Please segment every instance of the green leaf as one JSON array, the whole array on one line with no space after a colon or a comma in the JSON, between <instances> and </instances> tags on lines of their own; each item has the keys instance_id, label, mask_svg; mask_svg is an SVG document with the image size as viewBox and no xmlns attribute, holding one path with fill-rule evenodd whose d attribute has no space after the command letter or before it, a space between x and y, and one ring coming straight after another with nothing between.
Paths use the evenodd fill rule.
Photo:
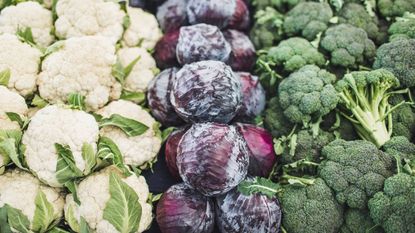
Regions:
<instances>
[{"instance_id":1,"label":"green leaf","mask_svg":"<svg viewBox=\"0 0 415 233\"><path fill-rule=\"evenodd\" d=\"M36 106L34 107L42 108L48 105L49 103L38 95L36 94L33 99L31 103L31 105Z\"/></svg>"},{"instance_id":2,"label":"green leaf","mask_svg":"<svg viewBox=\"0 0 415 233\"><path fill-rule=\"evenodd\" d=\"M72 227L70 228L76 232L80 232L80 224L78 221L77 217L75 216L75 212L74 208L76 208L76 204L73 203L69 204L67 211L65 213L65 219L70 227Z\"/></svg>"},{"instance_id":3,"label":"green leaf","mask_svg":"<svg viewBox=\"0 0 415 233\"><path fill-rule=\"evenodd\" d=\"M111 164L113 164L121 170L127 176L131 175L131 173L128 168L124 163L122 154L117 145L109 138L105 137L101 137L99 140L98 145L98 150L97 157Z\"/></svg>"},{"instance_id":4,"label":"green leaf","mask_svg":"<svg viewBox=\"0 0 415 233\"><path fill-rule=\"evenodd\" d=\"M82 217L81 216L80 223L80 231L78 232L83 233L91 233L93 232L91 228L89 226L85 219Z\"/></svg>"},{"instance_id":5,"label":"green leaf","mask_svg":"<svg viewBox=\"0 0 415 233\"><path fill-rule=\"evenodd\" d=\"M256 177L254 181L242 181L238 186L238 191L244 195L248 196L254 194L259 193L265 195L270 198L275 197L278 192L280 192L280 185L272 182L272 181L265 178L260 177Z\"/></svg>"},{"instance_id":6,"label":"green leaf","mask_svg":"<svg viewBox=\"0 0 415 233\"><path fill-rule=\"evenodd\" d=\"M24 28L18 28L16 33L19 39L24 42L34 47L36 47L37 46L34 40L31 28L30 27L26 27Z\"/></svg>"},{"instance_id":7,"label":"green leaf","mask_svg":"<svg viewBox=\"0 0 415 233\"><path fill-rule=\"evenodd\" d=\"M18 167L23 170L29 170L23 166L23 162L21 157L18 152L18 146L20 142L21 138L21 131L19 135L10 136L9 134L8 138L1 140L0 145L0 150L2 154L8 156L13 163Z\"/></svg>"},{"instance_id":8,"label":"green leaf","mask_svg":"<svg viewBox=\"0 0 415 233\"><path fill-rule=\"evenodd\" d=\"M140 103L144 102L146 97L145 93L141 92L134 92L123 89L122 93L120 98L125 100L129 100L134 102L136 103Z\"/></svg>"},{"instance_id":9,"label":"green leaf","mask_svg":"<svg viewBox=\"0 0 415 233\"><path fill-rule=\"evenodd\" d=\"M138 229L141 217L142 208L139 202L139 199L137 194L132 188L122 181L120 177L111 172L109 181L110 187L110 198L108 201L104 210L103 218L108 221L121 233L127 233L136 232Z\"/></svg>"},{"instance_id":10,"label":"green leaf","mask_svg":"<svg viewBox=\"0 0 415 233\"><path fill-rule=\"evenodd\" d=\"M57 20L58 16L57 17L56 7L58 0L52 0L52 14L53 22L55 22Z\"/></svg>"},{"instance_id":11,"label":"green leaf","mask_svg":"<svg viewBox=\"0 0 415 233\"><path fill-rule=\"evenodd\" d=\"M123 85L124 84L126 75L125 74L124 68L119 59L118 58L116 62L112 67L112 76L119 82Z\"/></svg>"},{"instance_id":12,"label":"green leaf","mask_svg":"<svg viewBox=\"0 0 415 233\"><path fill-rule=\"evenodd\" d=\"M151 195L151 200L150 198L151 203L153 203L159 201L163 194L164 193L160 193L156 195Z\"/></svg>"},{"instance_id":13,"label":"green leaf","mask_svg":"<svg viewBox=\"0 0 415 233\"><path fill-rule=\"evenodd\" d=\"M141 58L141 56L139 56L135 59L124 68L124 72L125 76L124 80L129 76L132 70L137 63Z\"/></svg>"},{"instance_id":14,"label":"green leaf","mask_svg":"<svg viewBox=\"0 0 415 233\"><path fill-rule=\"evenodd\" d=\"M109 117L110 118L105 118L101 120L100 124L100 128L107 126L112 126L117 127L122 130L125 134L129 136L129 137L138 136L144 133L148 130L148 127L142 123L132 119L124 117L118 114L114 114Z\"/></svg>"},{"instance_id":15,"label":"green leaf","mask_svg":"<svg viewBox=\"0 0 415 233\"><path fill-rule=\"evenodd\" d=\"M12 121L17 122L21 128L23 126L25 121L23 120L19 114L12 112L6 112L7 117Z\"/></svg>"},{"instance_id":16,"label":"green leaf","mask_svg":"<svg viewBox=\"0 0 415 233\"><path fill-rule=\"evenodd\" d=\"M56 227L52 228L49 232L48 230L48 233L71 233L71 232L58 227Z\"/></svg>"},{"instance_id":17,"label":"green leaf","mask_svg":"<svg viewBox=\"0 0 415 233\"><path fill-rule=\"evenodd\" d=\"M71 181L67 181L64 185L69 191L73 196L74 201L79 205L81 204L79 198L77 194L77 188L76 184L74 180L69 180Z\"/></svg>"},{"instance_id":18,"label":"green leaf","mask_svg":"<svg viewBox=\"0 0 415 233\"><path fill-rule=\"evenodd\" d=\"M131 25L130 15L129 17L129 15L125 15L123 19L123 28L126 29Z\"/></svg>"},{"instance_id":19,"label":"green leaf","mask_svg":"<svg viewBox=\"0 0 415 233\"><path fill-rule=\"evenodd\" d=\"M7 208L5 206L0 208L0 232L3 233L12 233L10 226L8 222Z\"/></svg>"},{"instance_id":20,"label":"green leaf","mask_svg":"<svg viewBox=\"0 0 415 233\"><path fill-rule=\"evenodd\" d=\"M33 221L33 225L32 229L36 232L43 233L47 231L51 226L51 223L53 223L55 219L54 216L54 210L52 205L47 199L45 194L39 189L35 199L35 204L36 208L35 209Z\"/></svg>"},{"instance_id":21,"label":"green leaf","mask_svg":"<svg viewBox=\"0 0 415 233\"><path fill-rule=\"evenodd\" d=\"M13 228L19 232L24 233L32 233L30 230L30 222L27 216L23 214L22 210L16 209L7 204L5 204L5 206L7 209L7 213L10 227Z\"/></svg>"},{"instance_id":22,"label":"green leaf","mask_svg":"<svg viewBox=\"0 0 415 233\"><path fill-rule=\"evenodd\" d=\"M69 146L64 146L57 143L55 143L55 147L58 157L58 159L56 167L56 177L59 183L64 184L67 182L83 176L83 172L77 167L71 150L70 150Z\"/></svg>"},{"instance_id":23,"label":"green leaf","mask_svg":"<svg viewBox=\"0 0 415 233\"><path fill-rule=\"evenodd\" d=\"M85 97L78 93L71 93L73 94L69 94L68 98L68 102L71 108L74 109L82 110L84 111L86 109L85 104Z\"/></svg>"},{"instance_id":24,"label":"green leaf","mask_svg":"<svg viewBox=\"0 0 415 233\"><path fill-rule=\"evenodd\" d=\"M162 140L162 142L165 142L169 136L176 128L177 127L169 127L167 128L162 131L162 136L161 134Z\"/></svg>"},{"instance_id":25,"label":"green leaf","mask_svg":"<svg viewBox=\"0 0 415 233\"><path fill-rule=\"evenodd\" d=\"M0 72L0 85L7 86L8 86L9 81L11 76L11 72L8 68Z\"/></svg>"},{"instance_id":26,"label":"green leaf","mask_svg":"<svg viewBox=\"0 0 415 233\"><path fill-rule=\"evenodd\" d=\"M96 158L95 153L93 148L90 144L86 143L84 143L82 149L82 156L85 162L85 166L84 175L87 175L91 173L96 164Z\"/></svg>"}]
</instances>

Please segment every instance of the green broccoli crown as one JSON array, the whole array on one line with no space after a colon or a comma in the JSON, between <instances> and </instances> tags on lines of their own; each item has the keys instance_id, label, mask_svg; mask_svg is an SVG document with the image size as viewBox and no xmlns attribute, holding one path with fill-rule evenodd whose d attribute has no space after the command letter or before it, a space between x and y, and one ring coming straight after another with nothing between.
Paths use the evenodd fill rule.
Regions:
<instances>
[{"instance_id":1,"label":"green broccoli crown","mask_svg":"<svg viewBox=\"0 0 415 233\"><path fill-rule=\"evenodd\" d=\"M400 173L385 180L383 192L376 193L373 198L369 200L368 207L369 205L370 215L375 223L382 226L386 233L406 233L415 232L415 177L404 173Z\"/></svg>"},{"instance_id":2,"label":"green broccoli crown","mask_svg":"<svg viewBox=\"0 0 415 233\"><path fill-rule=\"evenodd\" d=\"M400 17L396 18L396 22L393 23L389 28L388 32L390 36L390 40L403 39L414 39L415 37L415 14L406 12L403 16L404 17Z\"/></svg>"},{"instance_id":3,"label":"green broccoli crown","mask_svg":"<svg viewBox=\"0 0 415 233\"><path fill-rule=\"evenodd\" d=\"M392 17L401 16L406 12L414 12L415 10L415 0L378 0L377 2L378 8L382 16L387 17Z\"/></svg>"},{"instance_id":4,"label":"green broccoli crown","mask_svg":"<svg viewBox=\"0 0 415 233\"><path fill-rule=\"evenodd\" d=\"M341 204L345 204L351 208L364 209L367 207L367 201L377 192L382 190L385 179L392 175L391 169L393 165L393 161L392 157L377 149L376 146L369 142L361 140L351 141L347 141L340 139L332 142L323 148L322 153L323 157L327 159L320 164L319 171L319 175L327 184L331 188L335 191L337 201Z\"/></svg>"},{"instance_id":5,"label":"green broccoli crown","mask_svg":"<svg viewBox=\"0 0 415 233\"><path fill-rule=\"evenodd\" d=\"M391 42L384 44L378 48L375 61L373 65L374 69L384 68L390 71L398 78L400 82L403 87L415 87L415 63L413 62L415 59L415 39L411 39L409 40L395 40Z\"/></svg>"},{"instance_id":6,"label":"green broccoli crown","mask_svg":"<svg viewBox=\"0 0 415 233\"><path fill-rule=\"evenodd\" d=\"M307 186L286 185L280 199L281 202L283 215L282 222L283 227L289 232L298 233L314 233L318 232L331 233L337 233L343 221L343 208L335 200L332 192L322 179L317 178L314 184Z\"/></svg>"},{"instance_id":7,"label":"green broccoli crown","mask_svg":"<svg viewBox=\"0 0 415 233\"><path fill-rule=\"evenodd\" d=\"M331 9L329 4L325 3L313 2L301 2L288 12L285 19L283 26L285 33L289 36L294 36L298 35L303 37L310 41L315 39L318 34L326 30L328 26L329 20L333 17L333 13Z\"/></svg>"},{"instance_id":8,"label":"green broccoli crown","mask_svg":"<svg viewBox=\"0 0 415 233\"><path fill-rule=\"evenodd\" d=\"M323 54L319 53L317 49L312 46L310 42L302 38L294 37L280 42L278 46L270 48L267 56L278 66L282 67L287 72L292 72L297 70L308 64L313 64L319 66L323 66L326 62Z\"/></svg>"},{"instance_id":9,"label":"green broccoli crown","mask_svg":"<svg viewBox=\"0 0 415 233\"><path fill-rule=\"evenodd\" d=\"M349 68L354 68L360 65L365 64L374 58L376 51L376 47L372 40L369 39L366 32L362 29L348 24L339 24L328 29L325 33L320 43L322 49L323 49L330 54L331 60L330 60L333 65Z\"/></svg>"},{"instance_id":10,"label":"green broccoli crown","mask_svg":"<svg viewBox=\"0 0 415 233\"><path fill-rule=\"evenodd\" d=\"M280 105L278 96L271 98L268 103L267 108L265 111L265 116L264 123L265 127L269 130L274 137L278 138L284 135L288 135L290 133L294 126L285 116L283 113L283 110Z\"/></svg>"},{"instance_id":11,"label":"green broccoli crown","mask_svg":"<svg viewBox=\"0 0 415 233\"><path fill-rule=\"evenodd\" d=\"M339 99L335 89L332 84L336 79L335 75L332 74L325 70L313 65L306 65L296 72L292 73L289 77L283 80L278 87L279 93L280 103L286 117L293 123L302 123L306 125L312 120L316 120L327 114L336 107Z\"/></svg>"},{"instance_id":12,"label":"green broccoli crown","mask_svg":"<svg viewBox=\"0 0 415 233\"><path fill-rule=\"evenodd\" d=\"M250 38L257 49L260 49L270 47L282 39L283 32L282 34L283 15L274 9L270 7L266 7L264 10L260 10L256 12L255 17L256 21L250 32Z\"/></svg>"},{"instance_id":13,"label":"green broccoli crown","mask_svg":"<svg viewBox=\"0 0 415 233\"><path fill-rule=\"evenodd\" d=\"M343 6L337 15L339 19L339 23L349 24L362 29L367 33L368 37L374 40L378 38L379 31L377 19L378 18L370 16L364 7L360 4L352 3L348 3Z\"/></svg>"},{"instance_id":14,"label":"green broccoli crown","mask_svg":"<svg viewBox=\"0 0 415 233\"><path fill-rule=\"evenodd\" d=\"M359 136L364 139L373 142L376 146L380 147L390 139L391 131L391 126L387 123L392 121L391 106L388 102L392 89L399 86L399 81L392 73L384 69L378 69L380 70L352 72L344 76L341 80L337 82L336 87L340 97L340 103L342 114L353 123Z\"/></svg>"},{"instance_id":15,"label":"green broccoli crown","mask_svg":"<svg viewBox=\"0 0 415 233\"><path fill-rule=\"evenodd\" d=\"M411 106L407 104L403 104L405 105L401 105L393 112L392 116L393 130L392 136L404 136L409 139L412 139L414 135L415 131L415 114L413 111ZM396 96L392 96L389 100L390 104L394 106L406 101L406 99L401 95L394 95Z\"/></svg>"},{"instance_id":16,"label":"green broccoli crown","mask_svg":"<svg viewBox=\"0 0 415 233\"><path fill-rule=\"evenodd\" d=\"M395 136L397 137L392 137L388 142L383 145L383 150L387 153L393 156L398 156L402 159L407 159L415 161L415 145L409 141L407 137L401 136Z\"/></svg>"},{"instance_id":17,"label":"green broccoli crown","mask_svg":"<svg viewBox=\"0 0 415 233\"><path fill-rule=\"evenodd\" d=\"M264 9L267 7L272 7L276 9L281 12L285 12L291 9L299 3L305 1L303 0L253 0L252 3L252 4L257 10Z\"/></svg>"},{"instance_id":18,"label":"green broccoli crown","mask_svg":"<svg viewBox=\"0 0 415 233\"><path fill-rule=\"evenodd\" d=\"M342 233L365 233L369 232L374 233L380 233L383 231L380 229L373 229L376 224L374 223L369 214L368 210L348 209L347 209L344 214L344 222L340 231Z\"/></svg>"}]
</instances>

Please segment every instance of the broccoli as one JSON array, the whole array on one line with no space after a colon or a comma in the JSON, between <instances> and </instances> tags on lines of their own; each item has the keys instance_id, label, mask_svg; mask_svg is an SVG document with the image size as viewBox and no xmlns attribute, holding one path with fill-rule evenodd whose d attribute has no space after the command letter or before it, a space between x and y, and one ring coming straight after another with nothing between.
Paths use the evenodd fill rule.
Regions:
<instances>
[{"instance_id":1,"label":"broccoli","mask_svg":"<svg viewBox=\"0 0 415 233\"><path fill-rule=\"evenodd\" d=\"M392 117L392 136L404 136L410 140L414 139L413 138L413 134L415 133L415 114L413 111L411 106L407 104L405 104L400 106L393 112ZM389 100L390 104L395 105L397 105L407 100L401 95L393 95Z\"/></svg>"},{"instance_id":2,"label":"broccoli","mask_svg":"<svg viewBox=\"0 0 415 233\"><path fill-rule=\"evenodd\" d=\"M298 185L286 185L280 195L280 200L283 214L282 223L287 232L294 233L337 233L343 221L343 207L336 202L331 189L326 184L322 179L317 178L312 185L304 186Z\"/></svg>"},{"instance_id":3,"label":"broccoli","mask_svg":"<svg viewBox=\"0 0 415 233\"><path fill-rule=\"evenodd\" d=\"M328 26L330 20L333 16L333 13L331 9L329 4L322 2L301 2L288 12L285 19L283 26L285 33L289 36L295 36L299 35L311 41L315 39L318 34L326 30Z\"/></svg>"},{"instance_id":4,"label":"broccoli","mask_svg":"<svg viewBox=\"0 0 415 233\"><path fill-rule=\"evenodd\" d=\"M325 33L320 43L321 48L330 55L331 59L330 60L333 65L348 68L355 68L360 65L364 65L369 63L374 57L376 52L376 47L372 40L369 39L366 32L362 29L348 24L339 24L328 29Z\"/></svg>"},{"instance_id":5,"label":"broccoli","mask_svg":"<svg viewBox=\"0 0 415 233\"><path fill-rule=\"evenodd\" d=\"M302 38L298 37L294 37L280 42L278 46L270 48L267 55L275 64L277 68L281 68L285 71L289 73L295 71L308 64L312 64L322 67L326 62L323 54L319 53L317 49L312 46L310 42Z\"/></svg>"},{"instance_id":6,"label":"broccoli","mask_svg":"<svg viewBox=\"0 0 415 233\"><path fill-rule=\"evenodd\" d=\"M379 47L376 54L376 58L372 68L376 69L383 68L390 71L399 79L400 83L403 87L415 87L415 63L413 62L415 59L415 39L411 39L409 40L394 40Z\"/></svg>"},{"instance_id":7,"label":"broccoli","mask_svg":"<svg viewBox=\"0 0 415 233\"><path fill-rule=\"evenodd\" d=\"M388 98L393 94L392 89L399 86L399 81L392 73L384 69L369 71L358 71L347 74L336 84L336 88L340 97L339 109L344 116L353 123L359 136L364 139L373 142L378 148L390 139L392 128L392 110L399 105L392 107L388 102Z\"/></svg>"},{"instance_id":8,"label":"broccoli","mask_svg":"<svg viewBox=\"0 0 415 233\"><path fill-rule=\"evenodd\" d=\"M299 3L305 1L303 0L253 0L252 3L253 6L258 10L264 9L269 6L274 8L281 12L285 12L291 9Z\"/></svg>"},{"instance_id":9,"label":"broccoli","mask_svg":"<svg viewBox=\"0 0 415 233\"><path fill-rule=\"evenodd\" d=\"M286 118L280 105L278 96L275 96L269 100L267 108L265 111L265 116L264 123L265 127L269 130L274 137L278 138L284 135L288 135L292 130L294 128L294 124L293 124Z\"/></svg>"},{"instance_id":10,"label":"broccoli","mask_svg":"<svg viewBox=\"0 0 415 233\"><path fill-rule=\"evenodd\" d=\"M381 15L385 17L392 17L401 16L406 12L414 12L415 10L415 0L377 0L377 5Z\"/></svg>"},{"instance_id":11,"label":"broccoli","mask_svg":"<svg viewBox=\"0 0 415 233\"><path fill-rule=\"evenodd\" d=\"M413 13L406 12L402 17L397 17L395 22L390 26L388 32L390 36L390 40L401 39L414 39L415 37L415 14Z\"/></svg>"},{"instance_id":12,"label":"broccoli","mask_svg":"<svg viewBox=\"0 0 415 233\"><path fill-rule=\"evenodd\" d=\"M401 136L396 136L398 137L394 137L383 146L383 150L387 153L395 157L397 156L401 159L407 159L413 161L415 161L415 145L409 141L407 137Z\"/></svg>"},{"instance_id":13,"label":"broccoli","mask_svg":"<svg viewBox=\"0 0 415 233\"><path fill-rule=\"evenodd\" d=\"M382 226L386 233L410 233L415 232L415 176L403 173L399 173L385 180L383 191L376 193L373 198L369 200L368 206L370 211L370 215L375 223Z\"/></svg>"},{"instance_id":14,"label":"broccoli","mask_svg":"<svg viewBox=\"0 0 415 233\"><path fill-rule=\"evenodd\" d=\"M367 206L367 201L377 192L382 190L385 179L392 175L393 160L391 156L379 150L370 142L362 140L350 141L346 141L342 139L338 139L325 146L322 151L322 155L326 160L321 162L318 173L321 178L326 182L328 186L334 190L337 201L341 204L345 204L351 208L360 209L365 209Z\"/></svg>"},{"instance_id":15,"label":"broccoli","mask_svg":"<svg viewBox=\"0 0 415 233\"><path fill-rule=\"evenodd\" d=\"M374 233L380 233L383 231L382 230L378 228L371 218L369 214L368 210L348 209L347 209L344 214L344 222L340 230L340 233L365 233L369 232Z\"/></svg>"},{"instance_id":16,"label":"broccoli","mask_svg":"<svg viewBox=\"0 0 415 233\"><path fill-rule=\"evenodd\" d=\"M335 109L339 99L335 89L332 83L336 80L336 76L314 65L306 65L296 72L292 73L289 77L283 80L280 84L278 90L280 103L286 117L293 123L301 123L306 127L312 126L308 123L311 123L317 127L323 116L327 114L332 110ZM312 134L316 135L315 130Z\"/></svg>"},{"instance_id":17,"label":"broccoli","mask_svg":"<svg viewBox=\"0 0 415 233\"><path fill-rule=\"evenodd\" d=\"M283 19L283 15L271 7L268 7L263 10L256 11L255 17L256 21L250 32L250 38L257 49L261 49L265 48L270 47L282 39L283 34L282 29Z\"/></svg>"}]
</instances>

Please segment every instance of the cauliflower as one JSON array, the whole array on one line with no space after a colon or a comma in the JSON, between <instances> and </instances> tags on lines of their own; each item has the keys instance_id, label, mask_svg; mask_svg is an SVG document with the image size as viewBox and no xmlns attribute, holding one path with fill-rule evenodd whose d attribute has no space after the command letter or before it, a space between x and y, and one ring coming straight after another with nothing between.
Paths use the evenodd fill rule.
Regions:
<instances>
[{"instance_id":1,"label":"cauliflower","mask_svg":"<svg viewBox=\"0 0 415 233\"><path fill-rule=\"evenodd\" d=\"M18 170L11 170L0 177L0 209L5 207L8 214L8 220L9 224L12 228L12 232L45 232L55 226L63 214L64 200L60 193L61 189L52 188L42 184L41 182L29 173ZM8 232L3 228L1 232ZM20 216L20 221L16 221Z\"/></svg>"},{"instance_id":2,"label":"cauliflower","mask_svg":"<svg viewBox=\"0 0 415 233\"><path fill-rule=\"evenodd\" d=\"M127 10L128 15L130 18L130 25L126 30L123 37L123 44L128 47L133 47L138 46L147 49L153 49L155 46L158 40L162 37L162 33L155 16L139 8L128 7Z\"/></svg>"},{"instance_id":3,"label":"cauliflower","mask_svg":"<svg viewBox=\"0 0 415 233\"><path fill-rule=\"evenodd\" d=\"M138 136L129 137L121 130L112 126L103 127L100 132L100 135L109 138L115 142L123 155L124 163L129 165L136 166L142 165L151 160L156 156L161 146L161 138L157 134L156 129L154 129L156 122L149 113L142 109L140 106L128 101L120 100L111 103L107 106L99 110L97 113L101 115L105 118L109 117L114 114L118 114L124 117L139 121L150 128L143 134Z\"/></svg>"},{"instance_id":4,"label":"cauliflower","mask_svg":"<svg viewBox=\"0 0 415 233\"><path fill-rule=\"evenodd\" d=\"M56 12L58 17L55 23L56 30L56 34L59 38L64 39L74 37L98 35L107 37L115 44L122 37L123 31L123 20L125 16L125 12L121 10L119 4L112 2L107 2L103 0L58 0L56 7Z\"/></svg>"},{"instance_id":5,"label":"cauliflower","mask_svg":"<svg viewBox=\"0 0 415 233\"><path fill-rule=\"evenodd\" d=\"M137 47L132 48L123 48L119 50L117 54L121 64L124 67L126 67L136 59L139 57L138 62L134 66L129 75L125 78L124 89L133 92L145 92L150 81L155 77L157 69L156 63L153 57L145 49Z\"/></svg>"},{"instance_id":6,"label":"cauliflower","mask_svg":"<svg viewBox=\"0 0 415 233\"><path fill-rule=\"evenodd\" d=\"M105 105L109 100L118 99L121 94L121 86L112 75L112 67L116 62L115 47L109 40L104 37L98 36L87 36L89 37L71 38L59 43L63 43L62 48L48 56L43 62L42 66L42 70L38 81L40 96L51 103L57 103L66 102L70 94L77 93L85 97L85 102L87 109L96 110Z\"/></svg>"},{"instance_id":7,"label":"cauliflower","mask_svg":"<svg viewBox=\"0 0 415 233\"><path fill-rule=\"evenodd\" d=\"M23 30L26 28L30 28L33 36L34 42L39 45L43 47L47 47L54 41L54 37L52 33L53 23L52 12L48 10L41 6L38 2L29 1L20 3L15 6L10 6L5 8L1 11L0 18L0 32L5 33L15 34L19 29Z\"/></svg>"},{"instance_id":8,"label":"cauliflower","mask_svg":"<svg viewBox=\"0 0 415 233\"><path fill-rule=\"evenodd\" d=\"M133 175L124 178L122 174L115 166L110 166L84 179L78 186L77 193L80 202L80 206L75 202L72 193L66 197L65 212L65 218L73 231L80 232L80 221L84 220L94 232L99 233L138 232L142 232L148 228L152 221L152 206L146 202L150 193L144 177ZM141 208L141 216L137 211Z\"/></svg>"},{"instance_id":9,"label":"cauliflower","mask_svg":"<svg viewBox=\"0 0 415 233\"><path fill-rule=\"evenodd\" d=\"M10 71L10 78L8 82L7 87L12 90L17 92L21 95L26 96L33 93L36 89L36 81L38 77L39 65L41 61L41 57L42 53L38 49L34 48L29 45L22 42L14 35L8 34L2 34L0 37L0 72L8 70Z\"/></svg>"},{"instance_id":10,"label":"cauliflower","mask_svg":"<svg viewBox=\"0 0 415 233\"><path fill-rule=\"evenodd\" d=\"M97 143L99 136L99 130L98 125L93 116L78 110L66 109L62 107L51 105L40 110L33 116L23 137L22 141L26 148L24 155L25 159L30 170L42 181L53 187L63 187L60 176L61 174L58 168L58 161L59 157L55 148L55 142L65 146L69 146L72 152L75 165L80 171L86 171L86 163L83 157L83 148L85 144L90 145L95 153L97 147Z\"/></svg>"}]
</instances>

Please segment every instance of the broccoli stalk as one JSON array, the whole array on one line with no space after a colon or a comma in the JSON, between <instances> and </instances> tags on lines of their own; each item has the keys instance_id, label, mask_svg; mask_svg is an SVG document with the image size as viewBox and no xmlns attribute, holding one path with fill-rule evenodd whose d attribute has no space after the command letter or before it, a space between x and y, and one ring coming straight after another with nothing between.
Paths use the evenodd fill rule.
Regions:
<instances>
[{"instance_id":1,"label":"broccoli stalk","mask_svg":"<svg viewBox=\"0 0 415 233\"><path fill-rule=\"evenodd\" d=\"M406 92L404 91L391 91L395 87L399 87L399 81L393 74L385 70L376 70L371 72L363 71L346 74L342 80L338 82L337 87L341 104L345 108L341 110L342 115L353 123L359 136L365 140L373 142L377 147L381 147L385 143L390 140L392 133L392 112L401 105L406 103L404 101L394 106L389 104L388 100L391 95Z\"/></svg>"}]
</instances>

